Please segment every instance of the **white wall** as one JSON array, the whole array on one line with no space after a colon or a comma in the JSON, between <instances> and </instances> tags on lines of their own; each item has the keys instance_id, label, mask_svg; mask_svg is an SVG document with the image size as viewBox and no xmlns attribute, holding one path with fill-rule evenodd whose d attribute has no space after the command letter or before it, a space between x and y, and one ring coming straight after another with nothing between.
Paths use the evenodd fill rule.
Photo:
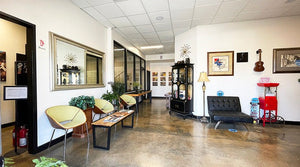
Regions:
<instances>
[{"instance_id":1,"label":"white wall","mask_svg":"<svg viewBox=\"0 0 300 167\"><path fill-rule=\"evenodd\" d=\"M259 96L261 91L257 84L260 77L270 77L272 82L276 82L280 83L278 90L278 115L282 116L289 121L300 121L300 116L299 111L300 105L299 101L300 97L300 84L298 81L300 74L296 73L272 74L272 57L274 48L279 48L300 47L300 16L288 17L255 21L239 22L213 25L199 26L183 34L176 36L175 43L175 58L177 62L179 59L180 48L185 44L190 44L192 48L191 58L191 62L195 63L194 80L197 80L201 71L207 71L207 52L218 51L234 51L234 76L209 76L210 81L205 85L207 86L206 95L216 95L217 90L223 90L226 96L239 96L241 101L242 111L249 114L250 112L250 104L251 98ZM194 101L194 115L202 115L202 96L201 83L196 82L194 91L195 96ZM261 72L253 72L254 64L259 60L255 51L262 48L262 60L264 63L265 71ZM248 63L236 63L236 52L248 52ZM206 108L206 116L207 114L207 106Z\"/></svg>"},{"instance_id":2,"label":"white wall","mask_svg":"<svg viewBox=\"0 0 300 167\"><path fill-rule=\"evenodd\" d=\"M107 88L97 88L73 90L61 91L50 91L50 83L52 80L50 69L49 31L50 31L101 51L106 52L107 44L107 29L105 28L96 21L82 11L68 0L47 0L41 1L29 0L25 1L7 0L2 0L0 3L0 10L4 12L36 25L37 53L37 99L37 112L38 128L38 146L48 142L51 136L51 130L52 128L48 121L44 112L48 107L62 104L67 105L72 96L86 95L100 97L105 92ZM38 48L39 40L44 40L46 45L45 50ZM112 55L106 55L104 62L112 61ZM56 133L55 137L61 136L64 133ZM108 71L108 67L105 67L104 73ZM107 79L105 75L104 80L105 84Z\"/></svg>"},{"instance_id":3,"label":"white wall","mask_svg":"<svg viewBox=\"0 0 300 167\"><path fill-rule=\"evenodd\" d=\"M3 101L3 86L14 86L15 84L15 69L16 53L25 54L26 34L26 28L22 26L12 23L2 19L0 19L0 38L1 36L0 45L0 51L2 51L6 52L6 65L7 69L6 76L6 81L3 81L0 83L1 87L0 86L1 110L0 108L1 114L2 124L10 123L15 121L15 101L13 100Z\"/></svg>"},{"instance_id":4,"label":"white wall","mask_svg":"<svg viewBox=\"0 0 300 167\"><path fill-rule=\"evenodd\" d=\"M150 62L150 77L151 81L150 84L151 84L150 88L152 91L152 96L155 97L164 97L164 94L171 92L171 86L168 85L168 73L172 71L171 66L174 65L174 62L170 61L172 62L168 62L156 63ZM152 86L152 72L158 72L158 86ZM162 72L166 72L166 86L160 86L160 73Z\"/></svg>"}]
</instances>

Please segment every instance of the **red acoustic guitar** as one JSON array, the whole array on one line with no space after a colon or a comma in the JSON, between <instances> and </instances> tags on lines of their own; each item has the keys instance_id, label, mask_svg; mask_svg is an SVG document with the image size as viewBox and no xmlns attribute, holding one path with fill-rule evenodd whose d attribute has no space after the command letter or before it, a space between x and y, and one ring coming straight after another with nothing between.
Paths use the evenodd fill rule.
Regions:
<instances>
[{"instance_id":1,"label":"red acoustic guitar","mask_svg":"<svg viewBox=\"0 0 300 167\"><path fill-rule=\"evenodd\" d=\"M261 55L262 51L263 50L259 49L255 52L258 54L259 54L259 61L255 63L254 71L259 72L265 71L264 70L265 68L263 66L264 62L261 61Z\"/></svg>"}]
</instances>

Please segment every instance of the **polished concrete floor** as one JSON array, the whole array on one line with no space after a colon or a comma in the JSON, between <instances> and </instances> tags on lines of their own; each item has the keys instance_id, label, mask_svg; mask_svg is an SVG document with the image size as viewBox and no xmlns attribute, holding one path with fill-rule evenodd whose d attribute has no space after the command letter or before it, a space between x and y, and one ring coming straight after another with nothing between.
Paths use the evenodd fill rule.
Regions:
<instances>
[{"instance_id":1,"label":"polished concrete floor","mask_svg":"<svg viewBox=\"0 0 300 167\"><path fill-rule=\"evenodd\" d=\"M91 144L88 149L86 138L81 139L69 137L67 143L67 153L66 162L69 166L76 167L106 167L110 166L119 167L154 167L217 166L239 166L243 167L252 166L277 166L281 167L288 166L300 166L300 126L294 125L271 125L267 124L264 128L260 125L247 124L249 131L241 124L235 126L231 124L221 124L217 130L214 130L215 123L207 124L200 123L198 119L192 118L183 119L173 114L170 116L165 106L165 100L161 99L153 99L152 104L147 101L143 102L140 106L140 112L134 121L134 128L122 128L120 124L112 129L111 139L111 147L109 151L101 149L93 148L92 141L92 133L90 133L90 138ZM63 143L62 141L49 149L35 155L31 155L26 152L17 156L12 157L16 163L15 166L33 166L32 159L41 156L53 157L59 159L63 159ZM10 152L14 149L11 144L11 128L2 128L3 154ZM100 129L96 131L100 143L106 141L106 130ZM237 129L237 132L231 132L227 130L233 128Z\"/></svg>"}]
</instances>

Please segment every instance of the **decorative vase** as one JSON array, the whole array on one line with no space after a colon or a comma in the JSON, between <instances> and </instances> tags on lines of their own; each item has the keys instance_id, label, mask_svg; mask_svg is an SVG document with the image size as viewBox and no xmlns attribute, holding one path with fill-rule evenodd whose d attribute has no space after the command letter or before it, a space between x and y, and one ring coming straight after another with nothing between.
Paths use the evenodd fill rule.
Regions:
<instances>
[{"instance_id":1,"label":"decorative vase","mask_svg":"<svg viewBox=\"0 0 300 167\"><path fill-rule=\"evenodd\" d=\"M190 59L189 58L185 58L185 64L190 64Z\"/></svg>"}]
</instances>

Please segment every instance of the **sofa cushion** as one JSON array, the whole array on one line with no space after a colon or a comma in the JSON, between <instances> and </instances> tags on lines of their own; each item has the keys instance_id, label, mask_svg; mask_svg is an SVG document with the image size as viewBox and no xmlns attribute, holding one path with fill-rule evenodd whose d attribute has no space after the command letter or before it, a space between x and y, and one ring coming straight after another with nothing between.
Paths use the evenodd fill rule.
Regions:
<instances>
[{"instance_id":1,"label":"sofa cushion","mask_svg":"<svg viewBox=\"0 0 300 167\"><path fill-rule=\"evenodd\" d=\"M245 122L250 123L252 122L252 118L248 115L244 113L240 112L232 111L225 111L227 112L221 111L213 111L211 116L214 118L212 119L216 121L231 122Z\"/></svg>"},{"instance_id":2,"label":"sofa cushion","mask_svg":"<svg viewBox=\"0 0 300 167\"><path fill-rule=\"evenodd\" d=\"M241 108L239 99L238 97L224 96L209 96L207 97L208 103L208 110L211 111L219 111L217 110L226 111L232 111L241 112Z\"/></svg>"}]
</instances>

